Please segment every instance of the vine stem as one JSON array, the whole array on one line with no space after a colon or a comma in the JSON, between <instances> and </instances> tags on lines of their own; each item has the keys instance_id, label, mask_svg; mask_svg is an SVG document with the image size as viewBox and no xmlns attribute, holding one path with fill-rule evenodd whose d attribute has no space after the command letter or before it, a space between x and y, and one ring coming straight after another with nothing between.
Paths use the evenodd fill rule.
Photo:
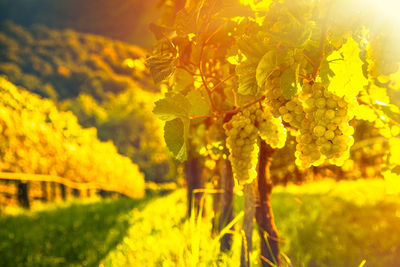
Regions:
<instances>
[{"instance_id":1,"label":"vine stem","mask_svg":"<svg viewBox=\"0 0 400 267\"><path fill-rule=\"evenodd\" d=\"M357 102L361 104L367 105L368 106L374 111L375 115L379 118L381 118L382 114L380 114L378 110L371 102L369 103L363 100L359 97L357 97ZM400 126L400 123L399 123L395 120L385 115L384 113L385 118L389 118L389 121L398 126ZM368 96L370 101L373 100L369 97L371 96Z\"/></svg>"},{"instance_id":2,"label":"vine stem","mask_svg":"<svg viewBox=\"0 0 400 267\"><path fill-rule=\"evenodd\" d=\"M315 63L303 50L303 55L310 64L311 64L314 68L316 64Z\"/></svg>"},{"instance_id":3,"label":"vine stem","mask_svg":"<svg viewBox=\"0 0 400 267\"><path fill-rule=\"evenodd\" d=\"M200 115L198 116L194 116L190 117L191 120L195 119L208 118L213 118L217 116L213 115Z\"/></svg>"},{"instance_id":4,"label":"vine stem","mask_svg":"<svg viewBox=\"0 0 400 267\"><path fill-rule=\"evenodd\" d=\"M211 92L214 92L215 91L223 84L228 80L237 75L234 73L231 74L223 80L221 81L211 89Z\"/></svg>"},{"instance_id":5,"label":"vine stem","mask_svg":"<svg viewBox=\"0 0 400 267\"><path fill-rule=\"evenodd\" d=\"M205 77L202 65L202 61L204 50L205 47L212 38L222 29L225 24L225 23L221 25L207 38L207 39L203 41L201 46L199 58L198 67L202 81L203 84L207 92L208 97L212 106L213 111L217 111L219 114L221 111L216 105L213 98L212 97L212 89L210 89L205 78ZM209 26L209 22L206 27L207 31L208 31Z\"/></svg>"},{"instance_id":6,"label":"vine stem","mask_svg":"<svg viewBox=\"0 0 400 267\"><path fill-rule=\"evenodd\" d=\"M319 74L322 61L324 59L325 55L325 48L326 42L325 44L326 35L326 31L327 31L326 27L326 23L324 23L321 30L322 31L321 33L319 49L320 49L320 55L317 62L315 63L314 67L314 71L312 76L315 81L316 78Z\"/></svg>"},{"instance_id":7,"label":"vine stem","mask_svg":"<svg viewBox=\"0 0 400 267\"><path fill-rule=\"evenodd\" d=\"M183 66L178 66L176 67L184 70L189 73L189 74L193 76L197 76L198 75L184 66L182 65Z\"/></svg>"},{"instance_id":8,"label":"vine stem","mask_svg":"<svg viewBox=\"0 0 400 267\"><path fill-rule=\"evenodd\" d=\"M248 107L257 103L259 103L267 97L265 96L263 96L258 99L246 104L247 105L245 105L241 107L236 108L232 110L225 111L221 111L225 114L235 114L242 110L243 109L247 108Z\"/></svg>"}]
</instances>

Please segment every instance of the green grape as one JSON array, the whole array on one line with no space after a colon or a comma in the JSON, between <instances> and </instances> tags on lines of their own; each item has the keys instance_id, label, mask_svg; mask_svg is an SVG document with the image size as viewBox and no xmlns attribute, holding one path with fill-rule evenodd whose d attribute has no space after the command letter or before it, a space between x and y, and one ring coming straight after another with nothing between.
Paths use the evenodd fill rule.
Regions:
<instances>
[{"instance_id":1,"label":"green grape","mask_svg":"<svg viewBox=\"0 0 400 267\"><path fill-rule=\"evenodd\" d=\"M314 136L315 135L317 137L322 137L325 133L326 130L325 127L318 125L313 129Z\"/></svg>"},{"instance_id":2,"label":"green grape","mask_svg":"<svg viewBox=\"0 0 400 267\"><path fill-rule=\"evenodd\" d=\"M330 109L328 109L327 111L326 109L325 115L326 119L330 120L334 119L336 115L334 110Z\"/></svg>"}]
</instances>

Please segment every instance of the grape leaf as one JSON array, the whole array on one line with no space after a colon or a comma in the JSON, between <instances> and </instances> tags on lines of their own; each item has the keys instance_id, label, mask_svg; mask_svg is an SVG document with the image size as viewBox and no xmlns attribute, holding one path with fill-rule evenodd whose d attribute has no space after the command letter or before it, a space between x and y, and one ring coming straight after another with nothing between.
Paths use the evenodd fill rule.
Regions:
<instances>
[{"instance_id":1,"label":"grape leaf","mask_svg":"<svg viewBox=\"0 0 400 267\"><path fill-rule=\"evenodd\" d=\"M391 172L396 174L399 175L400 175L400 165L395 165L395 167L391 169Z\"/></svg>"},{"instance_id":2,"label":"grape leaf","mask_svg":"<svg viewBox=\"0 0 400 267\"><path fill-rule=\"evenodd\" d=\"M229 0L228 1L224 1L222 2L222 6L217 13L216 16L223 18L245 17L249 17L253 15L254 14L251 9L240 4L236 1L233 1Z\"/></svg>"},{"instance_id":3,"label":"grape leaf","mask_svg":"<svg viewBox=\"0 0 400 267\"><path fill-rule=\"evenodd\" d=\"M388 104L384 106L380 106L380 108L386 116L390 118L395 121L395 122L400 123L400 113L399 109L396 105L390 104Z\"/></svg>"},{"instance_id":4,"label":"grape leaf","mask_svg":"<svg viewBox=\"0 0 400 267\"><path fill-rule=\"evenodd\" d=\"M167 36L171 36L174 31L171 29L154 23L150 23L149 25L149 29L154 35L157 40L159 40L164 38Z\"/></svg>"},{"instance_id":5,"label":"grape leaf","mask_svg":"<svg viewBox=\"0 0 400 267\"><path fill-rule=\"evenodd\" d=\"M187 143L186 138L187 134L186 134L188 126L184 122L181 118L177 118L166 122L164 128L164 138L168 148L178 160L183 161L187 160Z\"/></svg>"},{"instance_id":6,"label":"grape leaf","mask_svg":"<svg viewBox=\"0 0 400 267\"><path fill-rule=\"evenodd\" d=\"M173 90L181 92L187 89L188 87L193 86L194 82L194 80L193 76L186 71L182 69L178 68L175 72L175 81L173 86Z\"/></svg>"},{"instance_id":7,"label":"grape leaf","mask_svg":"<svg viewBox=\"0 0 400 267\"><path fill-rule=\"evenodd\" d=\"M329 77L333 77L335 74L329 67L329 63L326 58L322 60L321 65L319 76L320 76L322 85L326 88L328 88L329 84Z\"/></svg>"},{"instance_id":8,"label":"grape leaf","mask_svg":"<svg viewBox=\"0 0 400 267\"><path fill-rule=\"evenodd\" d=\"M348 95L351 96L357 96L358 94L368 82L364 76L362 71L362 67L363 63L360 58L359 55L360 50L356 42L352 38L348 38L345 44L341 48L340 50L332 52L326 59L329 64L329 69L333 72L331 73L325 69L324 72L325 78L326 80L326 76L330 77L330 82L328 88L328 90L340 96ZM333 73L335 75L329 75Z\"/></svg>"},{"instance_id":9,"label":"grape leaf","mask_svg":"<svg viewBox=\"0 0 400 267\"><path fill-rule=\"evenodd\" d=\"M153 113L159 117L159 119L167 121L173 120L177 118L189 118L190 110L190 104L186 97L179 93L175 94L170 93L165 96L165 98L157 101L153 110Z\"/></svg>"},{"instance_id":10,"label":"grape leaf","mask_svg":"<svg viewBox=\"0 0 400 267\"><path fill-rule=\"evenodd\" d=\"M190 116L202 116L209 115L210 113L210 107L208 99L204 97L200 91L196 90L192 90L187 96L187 98L190 103L190 113L189 111Z\"/></svg>"},{"instance_id":11,"label":"grape leaf","mask_svg":"<svg viewBox=\"0 0 400 267\"><path fill-rule=\"evenodd\" d=\"M376 120L377 119L377 115L373 109L370 106L362 104L361 105L357 105L353 110L356 118L359 120L364 120L372 122Z\"/></svg>"},{"instance_id":12,"label":"grape leaf","mask_svg":"<svg viewBox=\"0 0 400 267\"><path fill-rule=\"evenodd\" d=\"M297 87L296 74L294 70L290 68L284 71L281 76L280 83L282 94L286 99L291 99L297 92Z\"/></svg>"},{"instance_id":13,"label":"grape leaf","mask_svg":"<svg viewBox=\"0 0 400 267\"><path fill-rule=\"evenodd\" d=\"M272 72L276 69L277 61L277 55L275 51L271 50L266 53L261 59L257 66L256 71L256 78L258 87L263 87L265 83L266 80Z\"/></svg>"},{"instance_id":14,"label":"grape leaf","mask_svg":"<svg viewBox=\"0 0 400 267\"><path fill-rule=\"evenodd\" d=\"M198 33L197 29L198 27L197 23L196 18L199 13L199 10L194 7L189 7L190 10L184 9L182 9L177 13L175 23L175 27L177 31L178 35L185 36L190 33Z\"/></svg>"},{"instance_id":15,"label":"grape leaf","mask_svg":"<svg viewBox=\"0 0 400 267\"><path fill-rule=\"evenodd\" d=\"M264 33L260 31L257 34L253 34L249 36L245 35L240 37L237 41L237 45L240 50L247 58L251 58L258 61L264 55L268 49L268 47L264 44L263 40L265 37L265 33Z\"/></svg>"},{"instance_id":16,"label":"grape leaf","mask_svg":"<svg viewBox=\"0 0 400 267\"><path fill-rule=\"evenodd\" d=\"M256 71L258 62L253 60L247 59L246 61L241 63L241 64L236 66L236 72L239 78L239 85L237 91L239 94L246 95L250 95L248 94L254 95L258 92L258 87L256 77Z\"/></svg>"},{"instance_id":17,"label":"grape leaf","mask_svg":"<svg viewBox=\"0 0 400 267\"><path fill-rule=\"evenodd\" d=\"M146 62L150 70L151 75L155 83L159 83L164 80L170 77L175 70L176 68L176 58L171 55L154 55L156 56L151 56L146 59Z\"/></svg>"}]
</instances>

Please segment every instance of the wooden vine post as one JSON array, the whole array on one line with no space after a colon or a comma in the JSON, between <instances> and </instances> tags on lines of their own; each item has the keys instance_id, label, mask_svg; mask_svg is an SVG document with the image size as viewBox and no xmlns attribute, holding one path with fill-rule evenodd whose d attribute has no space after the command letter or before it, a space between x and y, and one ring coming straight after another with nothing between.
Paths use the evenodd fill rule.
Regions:
<instances>
[{"instance_id":1,"label":"wooden vine post","mask_svg":"<svg viewBox=\"0 0 400 267\"><path fill-rule=\"evenodd\" d=\"M264 142L266 141L261 141L258 162L257 184L258 186L258 200L256 204L256 211L255 215L259 230L261 252L260 259L261 257L262 266L266 267L275 266L280 266L281 262L280 258L279 241L279 237L277 229L275 225L271 203L272 183L270 173L270 167L272 159L272 155L276 151Z\"/></svg>"},{"instance_id":2,"label":"wooden vine post","mask_svg":"<svg viewBox=\"0 0 400 267\"><path fill-rule=\"evenodd\" d=\"M17 184L17 196L18 202L20 205L21 206L28 209L30 208L29 193L29 184L28 182L18 181Z\"/></svg>"},{"instance_id":3,"label":"wooden vine post","mask_svg":"<svg viewBox=\"0 0 400 267\"><path fill-rule=\"evenodd\" d=\"M184 164L184 170L186 182L187 192L187 213L188 217L192 215L192 211L197 215L200 209L200 204L203 193L201 192L195 192L199 189L203 189L203 181L204 181L202 176L203 172L203 168L200 162L200 158L190 151L188 159ZM191 210L193 206L194 210Z\"/></svg>"}]
</instances>

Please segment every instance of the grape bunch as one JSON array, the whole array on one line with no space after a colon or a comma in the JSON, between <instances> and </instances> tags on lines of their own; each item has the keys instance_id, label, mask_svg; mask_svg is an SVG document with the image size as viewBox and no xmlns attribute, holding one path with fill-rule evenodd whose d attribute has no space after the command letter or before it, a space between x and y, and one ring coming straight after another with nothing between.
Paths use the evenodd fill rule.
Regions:
<instances>
[{"instance_id":1,"label":"grape bunch","mask_svg":"<svg viewBox=\"0 0 400 267\"><path fill-rule=\"evenodd\" d=\"M287 132L286 134L286 129L282 123L281 118L275 118L268 109L264 108L264 110L258 109L256 113L256 125L259 130L259 134L261 138L273 148L280 148L284 147L286 140Z\"/></svg>"},{"instance_id":2,"label":"grape bunch","mask_svg":"<svg viewBox=\"0 0 400 267\"><path fill-rule=\"evenodd\" d=\"M229 158L231 162L234 176L238 181L251 181L256 175L256 168L258 149L256 143L259 136L274 148L281 148L285 145L286 139L286 130L280 118L275 118L267 108L256 105L252 105L235 114L229 122L224 124L224 126L227 137L226 141L230 152Z\"/></svg>"},{"instance_id":3,"label":"grape bunch","mask_svg":"<svg viewBox=\"0 0 400 267\"><path fill-rule=\"evenodd\" d=\"M234 176L237 180L242 181L251 180L255 178L256 168L255 155L257 155L256 143L258 135L258 130L255 124L256 121L257 107L254 105L235 114L229 122L224 124L225 131L227 136L226 142L230 152L229 158L231 163Z\"/></svg>"},{"instance_id":4,"label":"grape bunch","mask_svg":"<svg viewBox=\"0 0 400 267\"><path fill-rule=\"evenodd\" d=\"M339 97L333 94L324 88L321 83L313 83L315 84L304 83L302 92L299 97L304 106L304 118L300 124L300 133L296 138L297 143L295 155L296 157L296 164L300 166L307 167L312 165L317 166L328 160L329 163L341 166L349 156L349 149L354 142L353 136L354 130L349 124L354 115L351 110L351 98Z\"/></svg>"}]
</instances>

